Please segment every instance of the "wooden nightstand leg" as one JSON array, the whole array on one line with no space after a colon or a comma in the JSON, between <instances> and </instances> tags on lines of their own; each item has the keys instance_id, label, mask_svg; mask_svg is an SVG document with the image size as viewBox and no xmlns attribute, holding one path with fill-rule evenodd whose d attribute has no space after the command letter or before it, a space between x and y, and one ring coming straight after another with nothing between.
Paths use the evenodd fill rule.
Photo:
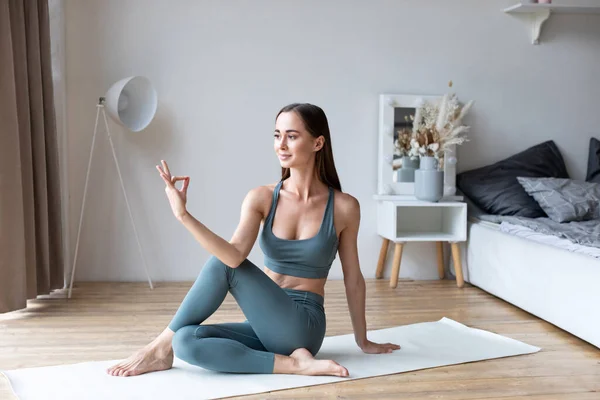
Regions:
<instances>
[{"instance_id":1,"label":"wooden nightstand leg","mask_svg":"<svg viewBox=\"0 0 600 400\"><path fill-rule=\"evenodd\" d=\"M459 243L453 242L451 245L452 254L456 276L457 282L457 287L463 287L464 283L461 261L460 256L460 250Z\"/></svg>"},{"instance_id":2,"label":"wooden nightstand leg","mask_svg":"<svg viewBox=\"0 0 600 400\"><path fill-rule=\"evenodd\" d=\"M386 258L387 253L390 240L389 239L383 238L383 240L379 255L379 257L376 272L376 278L379 279L383 277L383 274Z\"/></svg>"},{"instance_id":3,"label":"wooden nightstand leg","mask_svg":"<svg viewBox=\"0 0 600 400\"><path fill-rule=\"evenodd\" d=\"M443 242L439 241L441 242L436 242L437 246L437 252L438 270L438 274L440 279L444 279L445 275L445 271L443 253Z\"/></svg>"},{"instance_id":4,"label":"wooden nightstand leg","mask_svg":"<svg viewBox=\"0 0 600 400\"><path fill-rule=\"evenodd\" d=\"M395 243L395 248L393 262L393 267L390 282L390 288L396 288L397 286L399 276L401 259L402 255L403 247L403 243Z\"/></svg>"}]
</instances>

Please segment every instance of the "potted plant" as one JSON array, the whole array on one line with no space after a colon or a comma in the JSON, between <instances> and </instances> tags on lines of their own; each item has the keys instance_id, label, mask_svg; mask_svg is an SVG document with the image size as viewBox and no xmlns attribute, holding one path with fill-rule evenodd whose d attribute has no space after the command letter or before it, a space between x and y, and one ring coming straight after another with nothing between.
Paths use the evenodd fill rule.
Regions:
<instances>
[{"instance_id":1,"label":"potted plant","mask_svg":"<svg viewBox=\"0 0 600 400\"><path fill-rule=\"evenodd\" d=\"M432 201L439 201L443 196L443 158L446 150L455 145L459 145L467 141L466 134L470 128L462 123L463 118L467 115L474 102L470 101L463 106L459 102L455 93L446 93L438 104L425 101L417 110L413 124L413 134L409 155L418 155L420 159L420 167L415 172L415 197L421 200ZM448 87L452 87L451 80Z\"/></svg>"}]
</instances>

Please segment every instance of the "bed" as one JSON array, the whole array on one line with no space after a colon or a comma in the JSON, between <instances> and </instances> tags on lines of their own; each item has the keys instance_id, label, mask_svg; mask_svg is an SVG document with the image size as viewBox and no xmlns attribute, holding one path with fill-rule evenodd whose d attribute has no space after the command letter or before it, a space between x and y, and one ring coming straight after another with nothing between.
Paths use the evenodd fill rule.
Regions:
<instances>
[{"instance_id":1,"label":"bed","mask_svg":"<svg viewBox=\"0 0 600 400\"><path fill-rule=\"evenodd\" d=\"M557 145L551 140L540 143L500 161L457 175L457 186L467 203L467 241L462 249L464 280L600 348L600 139L590 138L587 173L584 181L571 178ZM452 265L450 272L455 273Z\"/></svg>"},{"instance_id":2,"label":"bed","mask_svg":"<svg viewBox=\"0 0 600 400\"><path fill-rule=\"evenodd\" d=\"M468 201L468 239L462 250L464 280L526 311L600 348L600 262L600 248L578 245L568 240L545 234L536 232L528 228L505 222L492 222L486 219L486 214Z\"/></svg>"}]
</instances>

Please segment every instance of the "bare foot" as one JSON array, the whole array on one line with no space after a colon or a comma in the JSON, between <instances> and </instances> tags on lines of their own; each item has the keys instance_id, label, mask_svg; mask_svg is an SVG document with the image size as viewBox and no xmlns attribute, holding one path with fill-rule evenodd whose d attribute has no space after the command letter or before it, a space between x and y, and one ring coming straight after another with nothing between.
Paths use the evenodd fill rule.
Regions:
<instances>
[{"instance_id":1,"label":"bare foot","mask_svg":"<svg viewBox=\"0 0 600 400\"><path fill-rule=\"evenodd\" d=\"M330 375L343 377L347 377L349 374L347 369L336 362L332 360L316 360L306 348L298 348L289 356L296 361L295 362L297 370L293 373L303 375Z\"/></svg>"},{"instance_id":2,"label":"bare foot","mask_svg":"<svg viewBox=\"0 0 600 400\"><path fill-rule=\"evenodd\" d=\"M173 351L171 347L166 349L150 344L139 351L121 362L107 369L107 374L114 376L134 376L149 372L165 370L170 369L173 364Z\"/></svg>"}]
</instances>

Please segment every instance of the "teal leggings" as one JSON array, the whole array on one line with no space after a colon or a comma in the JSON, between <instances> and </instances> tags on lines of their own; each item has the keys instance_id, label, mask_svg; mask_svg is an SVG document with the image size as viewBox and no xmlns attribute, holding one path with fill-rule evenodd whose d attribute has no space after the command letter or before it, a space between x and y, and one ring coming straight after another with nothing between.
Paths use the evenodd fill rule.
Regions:
<instances>
[{"instance_id":1,"label":"teal leggings","mask_svg":"<svg viewBox=\"0 0 600 400\"><path fill-rule=\"evenodd\" d=\"M321 347L326 329L326 320L323 305L323 297L315 293L281 288L258 267L246 259L236 268L229 267L212 255L208 260L168 326L175 333L172 343L175 356L189 363L209 370L234 373L273 373L274 354L289 355L298 348L305 348L315 355ZM232 294L246 317L246 322L202 325L204 321L216 311L226 297L228 291Z\"/></svg>"}]
</instances>

